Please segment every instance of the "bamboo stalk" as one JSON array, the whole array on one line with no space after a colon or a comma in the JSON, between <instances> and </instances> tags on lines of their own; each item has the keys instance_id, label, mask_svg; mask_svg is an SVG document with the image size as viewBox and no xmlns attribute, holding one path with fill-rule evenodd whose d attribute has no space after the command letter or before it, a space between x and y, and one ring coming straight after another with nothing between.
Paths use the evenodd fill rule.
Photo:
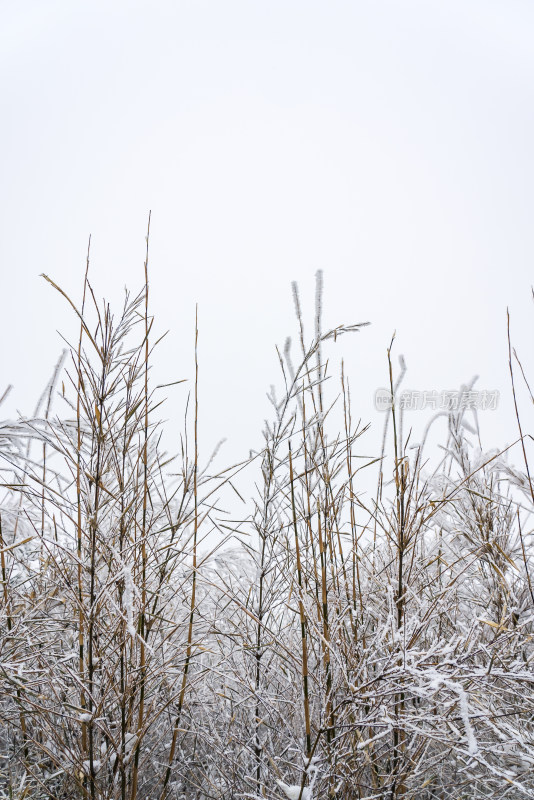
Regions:
<instances>
[{"instance_id":1,"label":"bamboo stalk","mask_svg":"<svg viewBox=\"0 0 534 800\"><path fill-rule=\"evenodd\" d=\"M84 626L83 575L83 543L82 520L82 500L81 483L82 467L81 460L82 456L81 405L82 379L82 347L84 327L83 323L90 258L90 252L91 238L89 237L82 297L80 329L77 354L76 426L77 444L76 449L76 514L77 546L78 638L78 668L80 680L80 705L82 709L86 709L86 696L84 688L85 657L84 650ZM87 725L84 714L81 726L81 761L84 762L88 747ZM84 774L83 783L84 797L86 794L86 777Z\"/></svg>"},{"instance_id":2,"label":"bamboo stalk","mask_svg":"<svg viewBox=\"0 0 534 800\"><path fill-rule=\"evenodd\" d=\"M292 512L295 541L297 572L299 592L299 609L301 636L302 662L301 660L302 672L303 700L305 723L305 747L306 757L309 757L311 752L311 729L309 699L308 664L308 658L306 634L307 625L306 616L303 600L303 586L302 571L298 533L294 486L293 463L291 449L291 444L289 441L289 462Z\"/></svg>"},{"instance_id":3,"label":"bamboo stalk","mask_svg":"<svg viewBox=\"0 0 534 800\"><path fill-rule=\"evenodd\" d=\"M145 650L147 593L147 562L146 539L148 534L147 523L148 481L148 448L149 426L149 403L148 380L149 358L149 320L148 316L149 298L148 263L151 213L149 213L146 241L146 255L144 265L145 288L144 319L145 330L144 347L144 416L142 461L143 465L142 510L141 545L141 606L138 625L139 635L140 661L140 685L136 735L137 737L132 774L130 799L136 800L137 795L140 751L144 720L146 679L146 654Z\"/></svg>"},{"instance_id":4,"label":"bamboo stalk","mask_svg":"<svg viewBox=\"0 0 534 800\"><path fill-rule=\"evenodd\" d=\"M194 423L194 461L193 484L194 510L193 554L192 581L186 655L176 717L173 728L173 733L167 768L164 779L160 800L165 800L168 790L168 784L170 779L176 748L181 716L185 700L188 674L192 655L192 647L194 618L196 603L197 557L198 529L199 522L198 509L198 371L198 305L195 317L195 387L194 406L195 410Z\"/></svg>"}]
</instances>

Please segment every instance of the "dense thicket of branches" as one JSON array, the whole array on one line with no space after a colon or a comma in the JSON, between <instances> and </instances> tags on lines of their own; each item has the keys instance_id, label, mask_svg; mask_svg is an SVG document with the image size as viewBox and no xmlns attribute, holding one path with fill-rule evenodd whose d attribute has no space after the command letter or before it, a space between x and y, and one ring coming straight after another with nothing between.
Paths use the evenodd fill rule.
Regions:
<instances>
[{"instance_id":1,"label":"dense thicket of branches","mask_svg":"<svg viewBox=\"0 0 534 800\"><path fill-rule=\"evenodd\" d=\"M424 462L422 445L408 449L398 409L389 414L386 454L371 467L380 473L375 499L365 500L360 490L362 428L352 422L349 388L343 374L339 390L327 379L324 349L359 326L321 331L319 285L314 336L306 341L297 291L298 355L292 356L289 341L280 357L284 388L272 397L273 419L266 423L263 448L246 467L257 472L257 493L242 521L221 523L217 500L226 485L238 489L241 465L214 475L198 461L196 388L178 457L170 460L160 451L157 409L162 389L151 386L149 367L153 340L147 290L127 299L119 317L95 301L87 279L79 308L80 337L59 364L34 416L0 427L1 474L0 721L0 792L2 797L119 799L354 798L526 798L534 796L534 615L532 494L528 468L512 469L504 454L482 452L462 410L450 411L442 462L432 472ZM52 413L52 399L59 393L65 410Z\"/></svg>"}]
</instances>

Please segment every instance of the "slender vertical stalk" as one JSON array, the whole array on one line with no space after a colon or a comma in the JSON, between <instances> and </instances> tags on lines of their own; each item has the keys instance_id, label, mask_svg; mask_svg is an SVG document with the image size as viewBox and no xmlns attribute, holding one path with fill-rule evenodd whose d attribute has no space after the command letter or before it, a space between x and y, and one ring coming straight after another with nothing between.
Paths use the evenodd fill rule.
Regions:
<instances>
[{"instance_id":1,"label":"slender vertical stalk","mask_svg":"<svg viewBox=\"0 0 534 800\"><path fill-rule=\"evenodd\" d=\"M255 729L254 748L256 763L256 785L259 793L261 784L261 762L262 748L260 742L261 711L259 698L261 685L261 662L262 658L261 643L261 637L263 625L263 598L265 574L265 561L266 539L267 533L264 529L262 536L262 541L260 563L260 569L257 616L258 620L256 628L256 647L255 658L256 662L255 673L255 695L256 699L255 710Z\"/></svg>"},{"instance_id":2,"label":"slender vertical stalk","mask_svg":"<svg viewBox=\"0 0 534 800\"><path fill-rule=\"evenodd\" d=\"M306 757L309 757L311 752L311 730L309 700L309 693L307 639L306 631L307 627L306 615L303 600L303 586L302 571L298 533L294 486L294 479L291 446L289 442L289 462L292 512L295 541L297 572L299 591L299 611L301 631L303 697L305 724L305 737Z\"/></svg>"},{"instance_id":3,"label":"slender vertical stalk","mask_svg":"<svg viewBox=\"0 0 534 800\"><path fill-rule=\"evenodd\" d=\"M508 351L508 358L515 414L519 432L524 462L531 497L534 504L534 488L530 473L529 464L525 444L525 439L522 428L517 399L515 385L512 356L512 351L510 329L510 316L508 308L507 310L507 329Z\"/></svg>"},{"instance_id":4,"label":"slender vertical stalk","mask_svg":"<svg viewBox=\"0 0 534 800\"><path fill-rule=\"evenodd\" d=\"M326 683L326 709L325 714L327 730L327 741L329 745L333 735L332 687L332 679L330 657L330 636L328 612L328 593L326 559L326 549L322 530L321 519L321 508L320 501L318 498L317 503L318 534L320 553L321 577L322 601L323 647L323 659Z\"/></svg>"},{"instance_id":5,"label":"slender vertical stalk","mask_svg":"<svg viewBox=\"0 0 534 800\"><path fill-rule=\"evenodd\" d=\"M392 400L392 415L395 463L394 471L396 492L397 562L397 585L395 595L395 600L397 612L397 630L401 630L404 620L404 559L406 546L405 525L405 498L406 478L404 458L399 454L399 443L401 454L403 445L402 441L398 442L398 438L391 355L391 345L388 351L388 358L390 385ZM404 792L404 787L399 773L400 769L401 753L404 749L404 734L398 723L393 730L393 770L394 776L392 793L401 796ZM404 710L405 694L401 692L395 695L394 711L397 722ZM401 657L398 664L402 663Z\"/></svg>"},{"instance_id":6,"label":"slender vertical stalk","mask_svg":"<svg viewBox=\"0 0 534 800\"><path fill-rule=\"evenodd\" d=\"M85 624L84 615L83 586L83 543L82 520L82 497L81 484L82 466L81 462L82 456L81 403L81 394L83 390L82 369L82 346L84 329L83 318L85 307L89 265L90 261L90 250L91 238L89 237L82 299L80 329L77 354L76 426L77 432L76 457L76 505L77 557L78 632L78 669L80 680L80 707L85 710L86 706L86 694L84 688L84 628ZM84 714L81 726L81 761L84 762L87 751L87 725ZM86 792L86 777L84 774L83 783L83 791Z\"/></svg>"},{"instance_id":7,"label":"slender vertical stalk","mask_svg":"<svg viewBox=\"0 0 534 800\"><path fill-rule=\"evenodd\" d=\"M132 775L131 800L135 800L137 795L140 751L144 718L144 713L146 682L146 654L145 650L147 594L147 559L146 540L148 532L147 519L148 489L148 456L149 410L148 374L149 364L149 324L148 311L149 297L148 264L151 214L149 211L148 226L146 240L146 255L144 265L145 289L145 300L144 317L145 329L144 380L144 392L143 465L143 488L142 511L141 546L141 607L138 625L140 654L140 680L139 701L136 734L137 738Z\"/></svg>"},{"instance_id":8,"label":"slender vertical stalk","mask_svg":"<svg viewBox=\"0 0 534 800\"><path fill-rule=\"evenodd\" d=\"M198 305L195 316L195 386L194 407L195 411L194 420L194 461L193 484L194 509L193 553L192 576L192 582L186 655L179 698L167 768L164 779L160 800L164 800L167 794L176 748L180 721L185 699L188 674L192 653L192 646L194 618L196 603L197 557L198 523L198 398Z\"/></svg>"},{"instance_id":9,"label":"slender vertical stalk","mask_svg":"<svg viewBox=\"0 0 534 800\"><path fill-rule=\"evenodd\" d=\"M352 453L350 439L351 424L350 387L345 385L344 362L342 361L341 373L346 447L346 457L349 497L349 504L351 539L352 573L352 609L355 614L358 601L360 610L360 620L363 629L363 600L360 575L359 556L359 542L356 523L355 508L355 499L352 462ZM354 634L357 643L358 637L358 627L354 622ZM365 632L362 632L363 644L365 649Z\"/></svg>"}]
</instances>

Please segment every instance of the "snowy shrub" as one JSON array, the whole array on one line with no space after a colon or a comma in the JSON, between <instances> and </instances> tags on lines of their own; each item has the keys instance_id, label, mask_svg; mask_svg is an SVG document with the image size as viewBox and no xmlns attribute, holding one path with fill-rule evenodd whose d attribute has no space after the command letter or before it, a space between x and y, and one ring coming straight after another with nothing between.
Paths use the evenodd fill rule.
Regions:
<instances>
[{"instance_id":1,"label":"snowy shrub","mask_svg":"<svg viewBox=\"0 0 534 800\"><path fill-rule=\"evenodd\" d=\"M148 282L137 297L127 296L117 319L106 302L98 305L86 276L80 307L69 300L80 323L79 340L63 355L33 417L0 424L0 467L4 493L0 501L2 590L0 603L0 790L5 798L88 798L92 800L280 798L397 799L534 797L534 616L532 514L534 501L528 469L513 467L502 453L484 452L464 411L450 412L442 460L432 471L422 445L409 449L402 433L401 411L392 404L383 454L373 461L379 473L376 494L366 501L359 488L359 471L371 461L361 457L360 440L366 429L353 423L350 391L343 371L339 389L332 389L325 352L362 326L343 326L324 332L321 326L321 276L318 280L314 337L307 343L296 286L298 356L288 341L280 358L283 388L271 391L272 417L265 425L263 446L245 467L256 474L256 492L239 522L222 521L217 498L228 484L237 490L242 464L213 475L198 457L197 379L178 457L169 458L161 450L158 414L162 388L150 385L150 361L155 340L148 304Z\"/></svg>"}]
</instances>

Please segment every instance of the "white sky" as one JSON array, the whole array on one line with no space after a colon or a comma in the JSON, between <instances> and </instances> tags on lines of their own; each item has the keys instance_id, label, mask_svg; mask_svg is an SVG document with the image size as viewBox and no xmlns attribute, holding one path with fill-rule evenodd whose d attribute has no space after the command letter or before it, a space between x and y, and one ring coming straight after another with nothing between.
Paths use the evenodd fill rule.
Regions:
<instances>
[{"instance_id":1,"label":"white sky","mask_svg":"<svg viewBox=\"0 0 534 800\"><path fill-rule=\"evenodd\" d=\"M534 318L530 292L534 246L534 100L534 4L529 0L393 0L296 0L103 2L5 1L0 6L1 153L0 216L2 383L16 386L1 414L30 413L62 346L56 328L68 334L75 328L66 305L38 275L43 271L79 298L88 236L92 234L92 281L97 293L119 298L122 286L141 287L147 212L152 208L151 297L160 330L171 329L157 360L158 376L169 381L190 376L195 302L199 301L202 423L206 446L227 435L229 459L259 445L265 390L279 378L274 346L293 330L290 280L299 280L311 316L314 272L325 269L325 317L332 325L370 320L373 326L342 345L352 379L355 417L382 424L373 407L374 388L387 384L386 349L394 330L409 367L407 388L448 390L479 373L479 387L503 392L499 412L485 412L486 444L503 444L515 435L507 371L506 306L511 306L515 342L529 367ZM166 414L180 418L185 389L173 388Z\"/></svg>"}]
</instances>

